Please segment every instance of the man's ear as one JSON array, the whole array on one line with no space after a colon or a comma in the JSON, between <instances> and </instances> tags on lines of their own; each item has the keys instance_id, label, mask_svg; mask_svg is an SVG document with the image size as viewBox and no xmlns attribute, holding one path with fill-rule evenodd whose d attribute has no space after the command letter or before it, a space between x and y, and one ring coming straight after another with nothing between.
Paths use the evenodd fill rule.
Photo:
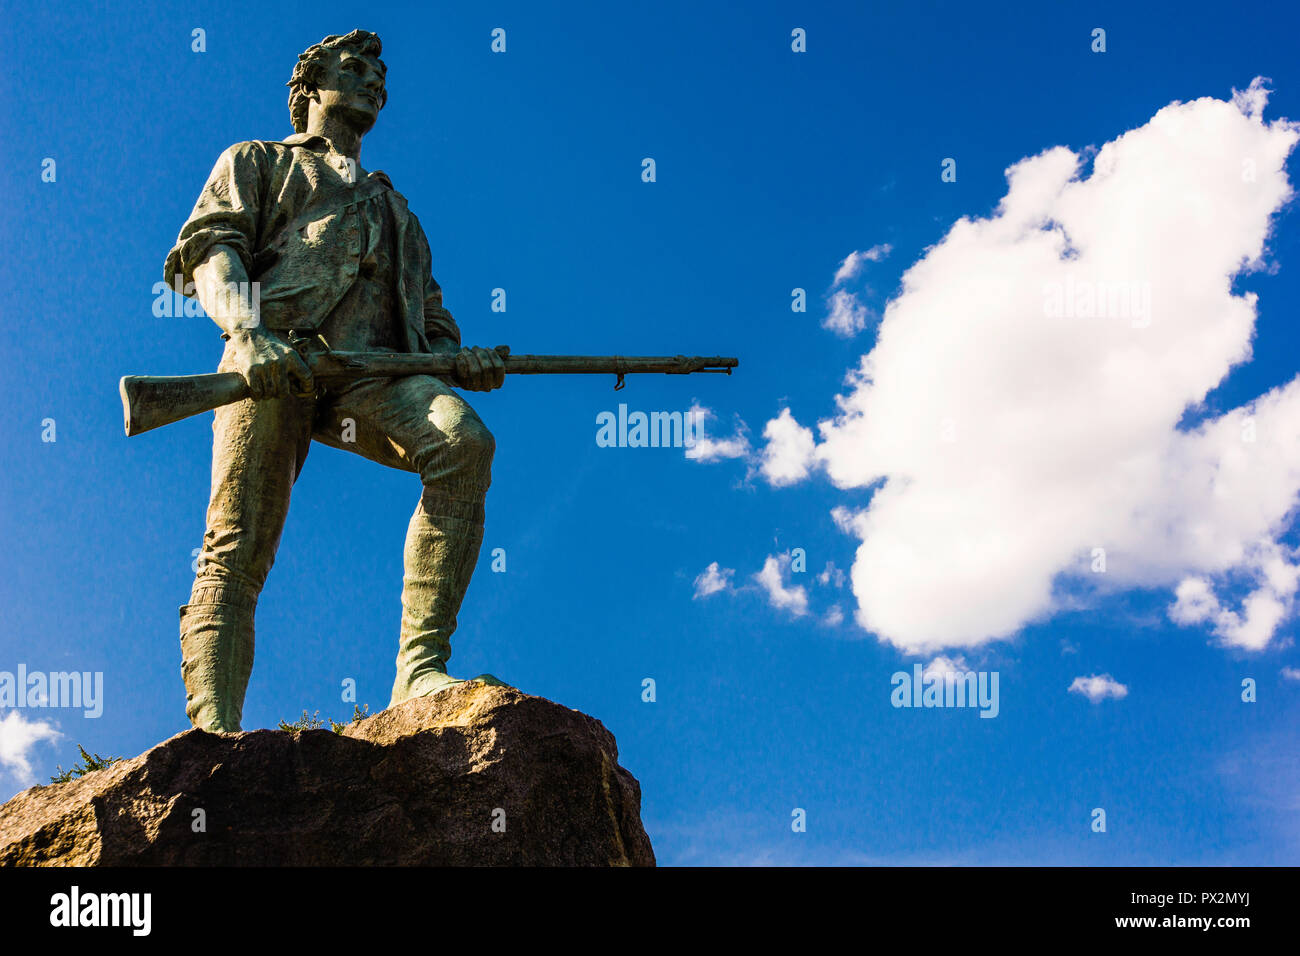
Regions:
<instances>
[{"instance_id":1,"label":"man's ear","mask_svg":"<svg viewBox=\"0 0 1300 956\"><path fill-rule=\"evenodd\" d=\"M316 81L316 77L320 76L321 65L318 63L311 66L303 77L301 88L305 96L309 99L319 104L320 100L319 85Z\"/></svg>"}]
</instances>

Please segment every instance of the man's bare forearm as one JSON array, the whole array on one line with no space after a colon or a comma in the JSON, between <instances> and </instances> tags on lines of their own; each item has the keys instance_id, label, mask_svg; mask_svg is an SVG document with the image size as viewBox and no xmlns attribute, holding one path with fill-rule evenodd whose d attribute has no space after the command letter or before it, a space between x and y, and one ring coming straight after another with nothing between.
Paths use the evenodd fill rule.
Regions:
<instances>
[{"instance_id":1,"label":"man's bare forearm","mask_svg":"<svg viewBox=\"0 0 1300 956\"><path fill-rule=\"evenodd\" d=\"M217 244L194 269L195 293L207 313L227 335L233 347L237 367L244 376L255 398L289 394L291 377L301 384L310 383L310 374L293 349L266 333L251 294L251 284L241 259L231 247ZM462 387L472 390L488 390L501 386L505 376L504 362L497 352L480 348L462 348L453 338L441 337L430 342L431 351L438 353L457 353L456 380Z\"/></svg>"},{"instance_id":2,"label":"man's bare forearm","mask_svg":"<svg viewBox=\"0 0 1300 956\"><path fill-rule=\"evenodd\" d=\"M310 371L295 350L263 329L247 273L237 253L229 247L216 244L194 270L195 293L208 315L228 336L233 366L245 379L254 398L279 397L290 394L294 382L303 390L311 387Z\"/></svg>"},{"instance_id":3,"label":"man's bare forearm","mask_svg":"<svg viewBox=\"0 0 1300 956\"><path fill-rule=\"evenodd\" d=\"M215 245L193 271L197 298L209 316L222 330L233 338L238 332L246 336L249 330L261 327L260 318L251 294L252 286L241 259L234 250L224 245Z\"/></svg>"}]
</instances>

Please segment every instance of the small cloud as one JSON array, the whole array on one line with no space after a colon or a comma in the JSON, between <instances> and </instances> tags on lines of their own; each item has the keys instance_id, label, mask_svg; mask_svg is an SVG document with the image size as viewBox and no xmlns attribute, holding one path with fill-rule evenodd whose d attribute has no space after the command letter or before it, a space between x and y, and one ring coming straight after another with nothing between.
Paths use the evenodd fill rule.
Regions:
<instances>
[{"instance_id":1,"label":"small cloud","mask_svg":"<svg viewBox=\"0 0 1300 956\"><path fill-rule=\"evenodd\" d=\"M30 761L30 752L37 742L55 740L62 736L53 724L41 721L27 721L19 710L10 710L0 722L0 765L6 768L24 784L29 786L36 781Z\"/></svg>"},{"instance_id":2,"label":"small cloud","mask_svg":"<svg viewBox=\"0 0 1300 956\"><path fill-rule=\"evenodd\" d=\"M1247 558L1257 572L1258 586L1243 599L1240 612L1223 607L1207 579L1201 576L1189 576L1180 581L1175 590L1175 600L1167 611L1172 622L1185 626L1213 622L1215 635L1223 645L1261 651L1272 641L1280 624L1292 611L1300 578L1300 565L1294 564L1276 543L1258 544L1247 551Z\"/></svg>"},{"instance_id":3,"label":"small cloud","mask_svg":"<svg viewBox=\"0 0 1300 956\"><path fill-rule=\"evenodd\" d=\"M955 674L963 674L970 670L966 660L961 656L949 657L940 655L934 658L923 670L923 676L933 675L945 677Z\"/></svg>"},{"instance_id":4,"label":"small cloud","mask_svg":"<svg viewBox=\"0 0 1300 956\"><path fill-rule=\"evenodd\" d=\"M835 627L841 625L844 619L844 614L840 604L834 604L823 617L823 624L830 627Z\"/></svg>"},{"instance_id":5,"label":"small cloud","mask_svg":"<svg viewBox=\"0 0 1300 956\"><path fill-rule=\"evenodd\" d=\"M1267 102L1270 91L1265 84L1271 82L1268 78L1260 77L1255 77L1246 91L1232 90L1232 102L1243 114L1255 121L1261 121L1263 112Z\"/></svg>"},{"instance_id":6,"label":"small cloud","mask_svg":"<svg viewBox=\"0 0 1300 956\"><path fill-rule=\"evenodd\" d=\"M784 408L778 417L767 422L762 435L768 441L763 450L760 471L769 483L775 487L791 485L807 477L812 466L815 441L811 429L800 425L793 417L789 408Z\"/></svg>"},{"instance_id":7,"label":"small cloud","mask_svg":"<svg viewBox=\"0 0 1300 956\"><path fill-rule=\"evenodd\" d=\"M876 245L865 251L855 251L849 254L841 263L834 277L833 286L837 287L854 278L860 273L865 263L882 261L892 250L892 246L886 243Z\"/></svg>"},{"instance_id":8,"label":"small cloud","mask_svg":"<svg viewBox=\"0 0 1300 956\"><path fill-rule=\"evenodd\" d=\"M828 561L825 568L817 577L818 583L824 586L833 586L837 588L842 587L845 581L845 574L841 569L837 568L833 561Z\"/></svg>"},{"instance_id":9,"label":"small cloud","mask_svg":"<svg viewBox=\"0 0 1300 956\"><path fill-rule=\"evenodd\" d=\"M827 316L822 323L822 327L846 337L850 337L865 328L873 314L860 300L856 294L841 289L834 292L830 301L830 309Z\"/></svg>"},{"instance_id":10,"label":"small cloud","mask_svg":"<svg viewBox=\"0 0 1300 956\"><path fill-rule=\"evenodd\" d=\"M1175 591L1175 601L1168 609L1169 616L1173 622L1182 625L1192 625L1200 623L1219 613L1219 603L1208 582L1204 577L1188 577L1178 584Z\"/></svg>"},{"instance_id":11,"label":"small cloud","mask_svg":"<svg viewBox=\"0 0 1300 956\"><path fill-rule=\"evenodd\" d=\"M754 578L767 594L769 602L775 608L788 610L797 617L808 614L808 601L806 591L803 586L786 587L783 580L783 572L790 564L790 555L768 556L763 567Z\"/></svg>"},{"instance_id":12,"label":"small cloud","mask_svg":"<svg viewBox=\"0 0 1300 956\"><path fill-rule=\"evenodd\" d=\"M877 262L883 260L893 250L890 244L878 244L864 251L854 251L843 260L837 270L833 280L827 317L823 320L822 327L848 338L863 329L875 315L864 303L856 293L845 290L843 286L858 276L867 262Z\"/></svg>"},{"instance_id":13,"label":"small cloud","mask_svg":"<svg viewBox=\"0 0 1300 956\"><path fill-rule=\"evenodd\" d=\"M696 461L707 462L725 459L748 458L751 452L748 436L748 429L744 422L738 418L735 433L729 438L716 439L708 437L705 433L705 422L716 417L712 409L694 403L688 413L693 423L693 439L685 451L685 457Z\"/></svg>"},{"instance_id":14,"label":"small cloud","mask_svg":"<svg viewBox=\"0 0 1300 956\"><path fill-rule=\"evenodd\" d=\"M1300 668L1296 668L1288 666L1284 666L1281 671L1282 676L1287 679L1296 681L1300 681Z\"/></svg>"},{"instance_id":15,"label":"small cloud","mask_svg":"<svg viewBox=\"0 0 1300 956\"><path fill-rule=\"evenodd\" d=\"M1122 699L1128 695L1128 687L1116 681L1108 674L1085 677L1080 676L1075 678L1069 688L1069 692L1078 693L1086 697L1095 704L1107 698Z\"/></svg>"},{"instance_id":16,"label":"small cloud","mask_svg":"<svg viewBox=\"0 0 1300 956\"><path fill-rule=\"evenodd\" d=\"M694 599L704 598L730 588L734 569L720 568L719 563L715 561L711 563L694 581L695 588Z\"/></svg>"}]
</instances>

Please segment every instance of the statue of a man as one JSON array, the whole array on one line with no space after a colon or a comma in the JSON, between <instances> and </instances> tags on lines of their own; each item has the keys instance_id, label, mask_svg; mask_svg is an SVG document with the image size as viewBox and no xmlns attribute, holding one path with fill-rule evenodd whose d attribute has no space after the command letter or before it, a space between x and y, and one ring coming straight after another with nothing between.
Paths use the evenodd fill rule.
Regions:
<instances>
[{"instance_id":1,"label":"statue of a man","mask_svg":"<svg viewBox=\"0 0 1300 956\"><path fill-rule=\"evenodd\" d=\"M445 672L458 611L479 555L495 439L472 409L449 385L486 392L504 383L504 363L496 350L460 348L460 333L431 274L431 252L419 222L382 172L365 172L360 165L361 142L387 101L380 38L361 30L327 38L301 54L288 85L293 135L283 140L240 142L223 152L166 262L167 282L180 275L224 332L226 343L220 369L242 374L254 397L215 411L211 494L205 537L189 604L180 609L180 635L188 716L195 727L214 732L238 732L254 651L254 610L280 541L293 487L313 439L419 475L424 489L406 534L399 652L391 705L459 683ZM309 370L289 343L293 334L317 336L338 350L458 353L453 383L427 375L366 379L328 390L313 386ZM228 295L255 282L258 295ZM474 679L501 684L487 674Z\"/></svg>"}]
</instances>

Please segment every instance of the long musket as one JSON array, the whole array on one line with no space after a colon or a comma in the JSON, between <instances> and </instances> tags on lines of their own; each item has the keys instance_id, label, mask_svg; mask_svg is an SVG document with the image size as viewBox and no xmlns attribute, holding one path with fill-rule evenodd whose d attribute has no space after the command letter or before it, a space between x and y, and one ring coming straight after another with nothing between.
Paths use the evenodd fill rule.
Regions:
<instances>
[{"instance_id":1,"label":"long musket","mask_svg":"<svg viewBox=\"0 0 1300 956\"><path fill-rule=\"evenodd\" d=\"M133 436L250 397L251 392L242 375L235 371L183 376L124 376L120 382L127 436ZM635 373L689 374L694 373L730 373L739 360L731 357L669 356L511 355L505 347L499 347L507 374L616 374L616 391L624 386L624 375ZM398 353L338 352L305 338L293 343L313 374L313 384L321 386L337 385L367 377L396 377L417 374L442 376L455 375L456 353Z\"/></svg>"}]
</instances>

